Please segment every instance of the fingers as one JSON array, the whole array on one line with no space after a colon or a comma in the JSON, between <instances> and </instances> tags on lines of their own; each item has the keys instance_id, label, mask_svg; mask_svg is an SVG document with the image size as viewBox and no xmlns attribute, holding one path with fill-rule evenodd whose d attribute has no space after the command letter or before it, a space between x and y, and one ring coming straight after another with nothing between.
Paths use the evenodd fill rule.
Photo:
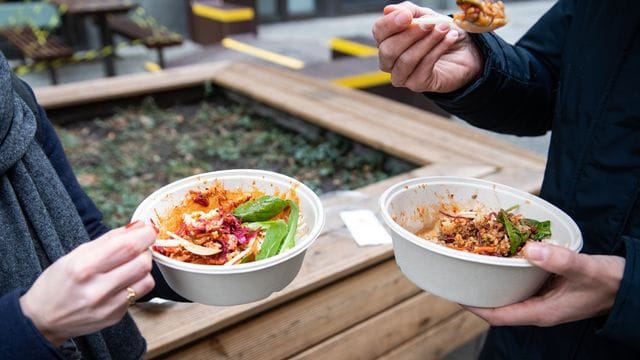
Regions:
<instances>
[{"instance_id":1,"label":"fingers","mask_svg":"<svg viewBox=\"0 0 640 360\"><path fill-rule=\"evenodd\" d=\"M552 325L550 320L552 317L547 306L543 297L534 297L522 302L498 308L482 308L466 307L466 309L480 317L494 326L502 326L506 325L513 326L527 325L546 326ZM540 316L542 314L547 316Z\"/></svg>"},{"instance_id":2,"label":"fingers","mask_svg":"<svg viewBox=\"0 0 640 360\"><path fill-rule=\"evenodd\" d=\"M420 17L426 15L435 15L437 14L430 9L421 7L409 2L402 2L404 3L386 6L383 12L384 15L375 22L372 29L373 36L378 44L395 34L399 33L409 28L418 28L418 26L410 26L411 22L414 17Z\"/></svg>"},{"instance_id":3,"label":"fingers","mask_svg":"<svg viewBox=\"0 0 640 360\"><path fill-rule=\"evenodd\" d=\"M566 248L544 243L528 243L524 249L525 258L532 264L550 272L571 279L584 276L591 273L589 256L577 253Z\"/></svg>"},{"instance_id":4,"label":"fingers","mask_svg":"<svg viewBox=\"0 0 640 360\"><path fill-rule=\"evenodd\" d=\"M84 307L96 309L104 306L104 304L112 304L106 308L110 308L120 305L125 297L120 296L122 291L133 284L143 283L137 287L136 292L138 296L142 296L148 292L153 288L154 283L144 282L144 279L149 278L152 267L152 259L149 251L145 251L132 260L117 267L108 272L99 274L93 277L85 284L81 291L82 295L80 298L84 299Z\"/></svg>"},{"instance_id":5,"label":"fingers","mask_svg":"<svg viewBox=\"0 0 640 360\"><path fill-rule=\"evenodd\" d=\"M147 275L135 283L129 285L115 295L117 299L122 299L127 305L131 305L131 298L134 302L150 292L155 286L155 282L151 274L149 272Z\"/></svg>"},{"instance_id":6,"label":"fingers","mask_svg":"<svg viewBox=\"0 0 640 360\"><path fill-rule=\"evenodd\" d=\"M156 237L156 232L152 227L139 223L128 228L125 227L114 230L101 237L78 248L79 254L79 260L75 262L75 266L81 267L77 270L84 272L88 275L107 272L119 266L132 260L145 251L152 245Z\"/></svg>"},{"instance_id":7,"label":"fingers","mask_svg":"<svg viewBox=\"0 0 640 360\"><path fill-rule=\"evenodd\" d=\"M439 24L432 30L430 34L417 42L401 54L396 61L391 71L391 80L393 85L397 87L404 86L414 91L422 91L425 85L425 81L431 77L435 64L440 58L458 38L457 31L453 30L446 24Z\"/></svg>"},{"instance_id":8,"label":"fingers","mask_svg":"<svg viewBox=\"0 0 640 360\"><path fill-rule=\"evenodd\" d=\"M103 276L103 279L106 283L104 287L113 289L111 293L119 291L139 282L146 278L150 274L152 267L152 257L150 251L145 251L133 260L118 267ZM141 286L136 289L136 293L140 296L144 295L154 287L148 288L145 286Z\"/></svg>"}]
</instances>

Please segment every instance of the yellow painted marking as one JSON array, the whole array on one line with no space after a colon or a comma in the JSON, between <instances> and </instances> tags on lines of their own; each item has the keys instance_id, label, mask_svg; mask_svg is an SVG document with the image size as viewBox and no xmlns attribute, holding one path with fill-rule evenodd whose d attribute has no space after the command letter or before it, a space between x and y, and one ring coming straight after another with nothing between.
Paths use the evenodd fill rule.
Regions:
<instances>
[{"instance_id":1,"label":"yellow painted marking","mask_svg":"<svg viewBox=\"0 0 640 360\"><path fill-rule=\"evenodd\" d=\"M145 70L149 72L154 73L162 71L162 69L159 64L152 62L146 62L144 66Z\"/></svg>"},{"instance_id":2,"label":"yellow painted marking","mask_svg":"<svg viewBox=\"0 0 640 360\"><path fill-rule=\"evenodd\" d=\"M333 83L347 87L354 88L365 88L374 86L383 85L390 83L391 78L389 73L384 72L380 71L374 71L376 72L365 73L357 75L339 78L332 80Z\"/></svg>"},{"instance_id":3,"label":"yellow painted marking","mask_svg":"<svg viewBox=\"0 0 640 360\"><path fill-rule=\"evenodd\" d=\"M195 15L213 20L224 22L234 22L249 21L253 20L255 16L253 8L248 7L244 7L232 9L222 9L197 3L191 5L192 11Z\"/></svg>"},{"instance_id":4,"label":"yellow painted marking","mask_svg":"<svg viewBox=\"0 0 640 360\"><path fill-rule=\"evenodd\" d=\"M343 53L358 57L365 57L376 56L378 53L378 49L375 47L359 43L354 41L338 38L332 38L330 44L330 49Z\"/></svg>"},{"instance_id":5,"label":"yellow painted marking","mask_svg":"<svg viewBox=\"0 0 640 360\"><path fill-rule=\"evenodd\" d=\"M290 57L282 55L266 50L255 47L230 38L224 38L222 41L222 45L227 48L247 54L283 66L294 69L302 69L305 65L303 61Z\"/></svg>"}]
</instances>

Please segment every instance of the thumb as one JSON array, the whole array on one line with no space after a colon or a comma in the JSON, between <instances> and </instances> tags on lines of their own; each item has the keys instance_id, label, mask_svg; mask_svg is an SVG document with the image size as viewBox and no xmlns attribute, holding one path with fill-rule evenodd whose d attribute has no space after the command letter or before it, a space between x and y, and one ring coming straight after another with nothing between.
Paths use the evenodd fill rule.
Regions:
<instances>
[{"instance_id":1,"label":"thumb","mask_svg":"<svg viewBox=\"0 0 640 360\"><path fill-rule=\"evenodd\" d=\"M571 278L584 273L587 265L586 255L579 254L563 247L544 243L532 242L526 245L524 249L525 258L532 264L552 273L566 277Z\"/></svg>"}]
</instances>

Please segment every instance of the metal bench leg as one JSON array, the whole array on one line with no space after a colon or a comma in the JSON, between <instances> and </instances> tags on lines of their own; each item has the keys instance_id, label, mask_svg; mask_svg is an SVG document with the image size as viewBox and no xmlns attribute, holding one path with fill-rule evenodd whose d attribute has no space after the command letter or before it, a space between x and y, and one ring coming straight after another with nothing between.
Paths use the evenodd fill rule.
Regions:
<instances>
[{"instance_id":1,"label":"metal bench leg","mask_svg":"<svg viewBox=\"0 0 640 360\"><path fill-rule=\"evenodd\" d=\"M56 68L50 63L47 65L50 75L51 81L53 85L57 85L58 84L58 80Z\"/></svg>"},{"instance_id":2,"label":"metal bench leg","mask_svg":"<svg viewBox=\"0 0 640 360\"><path fill-rule=\"evenodd\" d=\"M158 55L158 60L160 67L164 69L165 67L165 61L164 57L163 48L162 47L158 47L157 49Z\"/></svg>"}]
</instances>

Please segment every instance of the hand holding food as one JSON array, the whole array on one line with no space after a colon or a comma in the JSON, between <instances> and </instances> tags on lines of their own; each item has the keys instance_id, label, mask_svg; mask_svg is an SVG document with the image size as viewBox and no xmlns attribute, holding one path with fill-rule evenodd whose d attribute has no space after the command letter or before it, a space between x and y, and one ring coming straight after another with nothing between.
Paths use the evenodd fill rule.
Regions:
<instances>
[{"instance_id":1,"label":"hand holding food","mask_svg":"<svg viewBox=\"0 0 640 360\"><path fill-rule=\"evenodd\" d=\"M483 59L477 48L466 32L460 30L450 24L450 19L427 8L420 7L410 2L386 6L383 16L375 22L372 30L379 49L379 69L391 73L391 81L394 86L407 88L416 92L451 92L459 89L477 78L483 69ZM419 19L438 19L439 24L412 24Z\"/></svg>"},{"instance_id":2,"label":"hand holding food","mask_svg":"<svg viewBox=\"0 0 640 360\"><path fill-rule=\"evenodd\" d=\"M616 256L590 255L576 253L564 247L541 243L530 243L524 249L524 256L530 263L557 275L548 281L541 291L537 295L519 303L497 308L467 308L472 312L496 326L521 325L550 326L606 314L612 308L623 275L626 259Z\"/></svg>"},{"instance_id":3,"label":"hand holding food","mask_svg":"<svg viewBox=\"0 0 640 360\"><path fill-rule=\"evenodd\" d=\"M117 323L124 316L130 303L152 290L155 284L150 272L152 267L151 256L148 248L154 241L156 233L150 226L145 226L141 221L125 227L112 230L96 240L83 244L55 262L42 273L31 287L20 299L20 305L24 314L52 344L59 345L69 338L94 332Z\"/></svg>"}]
</instances>

